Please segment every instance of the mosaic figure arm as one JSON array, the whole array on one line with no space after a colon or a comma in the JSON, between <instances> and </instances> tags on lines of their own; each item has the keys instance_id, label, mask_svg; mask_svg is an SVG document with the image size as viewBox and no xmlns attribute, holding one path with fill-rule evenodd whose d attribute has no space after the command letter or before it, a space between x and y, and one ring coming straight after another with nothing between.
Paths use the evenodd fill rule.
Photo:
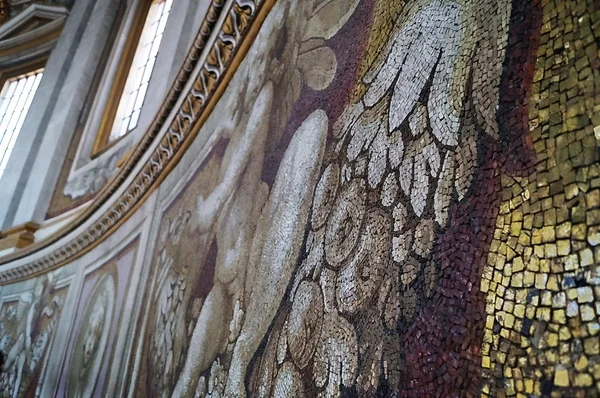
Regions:
<instances>
[{"instance_id":1,"label":"mosaic figure arm","mask_svg":"<svg viewBox=\"0 0 600 398\"><path fill-rule=\"evenodd\" d=\"M256 100L252 111L247 122L244 126L241 137L231 157L233 160L231 164L227 169L220 183L211 193L207 198L198 198L196 215L197 219L197 227L200 233L205 233L213 225L221 210L234 191L253 152L258 144L258 140L263 137L268 127L268 116L271 106L273 94L272 83L267 83L263 88Z\"/></svg>"},{"instance_id":2,"label":"mosaic figure arm","mask_svg":"<svg viewBox=\"0 0 600 398\"><path fill-rule=\"evenodd\" d=\"M189 348L184 367L179 376L176 386L171 397L193 397L198 379L200 375L212 362L218 353L222 348L227 336L226 332L228 324L227 319L228 307L229 307L226 287L222 284L217 282L213 287L204 302L190 341Z\"/></svg>"},{"instance_id":3,"label":"mosaic figure arm","mask_svg":"<svg viewBox=\"0 0 600 398\"><path fill-rule=\"evenodd\" d=\"M235 230L228 233L238 236L244 234L239 229L247 220L239 219L240 215L250 217L249 211L240 210L236 198L240 197L241 201L252 202L249 198L260 191L261 151L267 130L273 94L272 84L268 83L263 88L256 99L253 110L247 122L245 132L232 156L233 166L227 170L224 180L207 199L198 201L197 217L202 232L214 224L220 215L226 220L219 229ZM227 336L227 331L232 305L228 292L228 285L236 279L246 251L235 252L231 247L233 242L224 242L223 234L227 235L227 231L220 231L217 235L219 254L214 285L204 302L190 341L190 348L186 358L185 364L173 393L172 397L185 397L193 395L196 382L201 374L213 361L224 343L223 338ZM233 200L230 211L220 211ZM222 258L223 253L230 254L224 262ZM234 197L236 190L243 191ZM240 163L237 159L243 159ZM243 286L243 282L237 283Z\"/></svg>"},{"instance_id":4,"label":"mosaic figure arm","mask_svg":"<svg viewBox=\"0 0 600 398\"><path fill-rule=\"evenodd\" d=\"M253 243L245 289L246 314L239 337L234 348L225 394L231 397L245 396L244 381L247 367L254 353L264 336L276 313L292 275L304 236L304 227L308 219L308 212L322 160L328 124L327 115L321 110L317 110L306 119L296 132L285 153L271 192L259 221Z\"/></svg>"},{"instance_id":5,"label":"mosaic figure arm","mask_svg":"<svg viewBox=\"0 0 600 398\"><path fill-rule=\"evenodd\" d=\"M232 334L234 311L235 304L243 298L245 267L248 263L249 242L266 196L265 189L261 189L262 156L258 154L252 160L246 171L231 203L226 205L217 224L216 238L219 249L216 262L214 284L204 303L194 328L184 366L179 376L176 387L173 392L172 397L194 397L194 389L200 376L210 365L228 342L233 341Z\"/></svg>"}]
</instances>

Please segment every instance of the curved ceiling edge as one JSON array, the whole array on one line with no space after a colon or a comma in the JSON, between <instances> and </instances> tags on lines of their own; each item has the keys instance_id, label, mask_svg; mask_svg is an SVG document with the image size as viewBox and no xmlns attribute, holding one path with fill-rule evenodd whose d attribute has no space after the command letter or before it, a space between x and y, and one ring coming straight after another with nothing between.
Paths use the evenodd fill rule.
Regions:
<instances>
[{"instance_id":1,"label":"curved ceiling edge","mask_svg":"<svg viewBox=\"0 0 600 398\"><path fill-rule=\"evenodd\" d=\"M275 0L213 0L192 47L161 107L150 126L119 173L102 189L87 209L67 226L41 241L27 248L0 258L0 286L58 268L88 252L104 240L132 215L176 165L197 134L223 92L236 69L244 57ZM98 217L81 234L60 244L48 253L30 262L11 267L9 263L29 256L58 242L94 216ZM157 145L152 145L167 122L170 123ZM126 180L130 180L126 188L122 189ZM100 214L101 207L109 207ZM191 86L185 93L184 86ZM180 107L174 112L178 102ZM202 58L202 65L198 65Z\"/></svg>"}]
</instances>

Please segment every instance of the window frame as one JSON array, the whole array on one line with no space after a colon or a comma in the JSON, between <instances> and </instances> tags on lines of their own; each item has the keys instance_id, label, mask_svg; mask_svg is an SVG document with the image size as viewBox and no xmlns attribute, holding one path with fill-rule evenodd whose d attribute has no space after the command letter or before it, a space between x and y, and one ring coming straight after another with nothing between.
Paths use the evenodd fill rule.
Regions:
<instances>
[{"instance_id":1,"label":"window frame","mask_svg":"<svg viewBox=\"0 0 600 398\"><path fill-rule=\"evenodd\" d=\"M45 68L50 54L45 54L45 55L26 62L21 63L7 68L0 69L0 94L4 89L5 84L10 80L20 76L24 76L28 74L33 73L41 69L42 69L45 74ZM15 139L15 143L21 133L22 125ZM39 84L32 98L32 102L39 89ZM7 156L9 161L13 152L11 149L11 153ZM0 178L4 175L4 171L0 171ZM43 74L41 79L43 81ZM2 156L0 153L0 160ZM29 108L27 112L29 112Z\"/></svg>"},{"instance_id":2,"label":"window frame","mask_svg":"<svg viewBox=\"0 0 600 398\"><path fill-rule=\"evenodd\" d=\"M0 90L3 88L5 83L9 80L13 78L33 72L39 69L45 68L50 54L45 54L44 56L33 59L23 63L19 63L11 67L0 68Z\"/></svg>"},{"instance_id":3,"label":"window frame","mask_svg":"<svg viewBox=\"0 0 600 398\"><path fill-rule=\"evenodd\" d=\"M110 140L110 136L124 91L138 45L150 8L155 1L142 0L137 2L137 9L134 11L135 15L119 60L116 73L114 77L104 109L94 141L90 157L92 160L102 155L119 142L125 137L129 135L129 132L117 138ZM115 98L119 100L109 100Z\"/></svg>"}]
</instances>

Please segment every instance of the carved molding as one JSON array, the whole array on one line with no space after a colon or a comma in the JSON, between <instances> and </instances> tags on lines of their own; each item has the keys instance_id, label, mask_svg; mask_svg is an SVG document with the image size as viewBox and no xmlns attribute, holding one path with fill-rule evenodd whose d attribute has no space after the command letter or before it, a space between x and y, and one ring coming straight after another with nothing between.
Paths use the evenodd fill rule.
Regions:
<instances>
[{"instance_id":1,"label":"carved molding","mask_svg":"<svg viewBox=\"0 0 600 398\"><path fill-rule=\"evenodd\" d=\"M69 13L68 9L62 6L51 6L36 4L32 4L24 11L15 17L0 25L0 57L2 57L3 70L11 61L12 57L19 54L21 58L28 55L35 58L42 49L45 53L49 53L58 39L61 33Z\"/></svg>"},{"instance_id":2,"label":"carved molding","mask_svg":"<svg viewBox=\"0 0 600 398\"><path fill-rule=\"evenodd\" d=\"M7 19L11 19L21 13L25 10L32 5L62 6L70 9L72 7L74 0L0 0L0 3L4 4ZM3 8L0 6L0 10Z\"/></svg>"},{"instance_id":3,"label":"carved molding","mask_svg":"<svg viewBox=\"0 0 600 398\"><path fill-rule=\"evenodd\" d=\"M117 175L98 195L92 204L76 219L69 226L44 240L28 248L0 259L0 264L5 264L28 256L55 243L79 227L98 212L101 206L111 203L107 210L94 222L75 238L66 241L59 247L33 261L0 271L0 284L10 283L60 267L86 253L105 239L137 209L175 166L210 113L251 43L274 0L233 0L230 7L225 7L226 0L213 0L193 45L175 81L151 125ZM170 125L150 155L145 156L167 121ZM210 44L209 49L198 72L192 77L202 54ZM128 179L132 180L119 196L113 195ZM181 100L181 105L172 118L168 119L174 107ZM182 92L189 81L193 82L190 89ZM140 168L139 163L143 157L147 157ZM223 21L217 27L218 20Z\"/></svg>"},{"instance_id":4,"label":"carved molding","mask_svg":"<svg viewBox=\"0 0 600 398\"><path fill-rule=\"evenodd\" d=\"M64 194L68 196L72 199L77 199L87 195L95 193L99 191L114 174L118 167L122 167L124 163L118 165L120 159L124 156L127 151L127 147L122 147L109 157L100 159L93 167L89 169L69 177L64 189Z\"/></svg>"}]
</instances>

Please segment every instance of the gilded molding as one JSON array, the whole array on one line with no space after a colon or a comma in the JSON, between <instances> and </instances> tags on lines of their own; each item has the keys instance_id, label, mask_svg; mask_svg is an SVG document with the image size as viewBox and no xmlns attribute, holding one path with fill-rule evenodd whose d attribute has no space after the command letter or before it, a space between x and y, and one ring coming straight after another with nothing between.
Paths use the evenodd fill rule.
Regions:
<instances>
[{"instance_id":1,"label":"gilded molding","mask_svg":"<svg viewBox=\"0 0 600 398\"><path fill-rule=\"evenodd\" d=\"M274 0L234 0L229 8L225 7L226 0L213 0L194 43L167 96L151 125L117 175L97 196L93 203L69 225L55 234L21 251L0 258L1 265L26 257L57 242L83 224L108 202L114 200L108 209L80 235L34 261L0 272L0 285L12 283L62 266L86 253L105 239L137 209L175 166L194 138L220 96L251 43ZM135 171L136 167L158 136L180 98L184 99L159 143L121 195L114 199L113 195ZM218 32L197 75L191 76L216 28ZM190 79L194 79L190 91L182 92ZM223 13L227 12L221 25L216 26Z\"/></svg>"}]
</instances>

